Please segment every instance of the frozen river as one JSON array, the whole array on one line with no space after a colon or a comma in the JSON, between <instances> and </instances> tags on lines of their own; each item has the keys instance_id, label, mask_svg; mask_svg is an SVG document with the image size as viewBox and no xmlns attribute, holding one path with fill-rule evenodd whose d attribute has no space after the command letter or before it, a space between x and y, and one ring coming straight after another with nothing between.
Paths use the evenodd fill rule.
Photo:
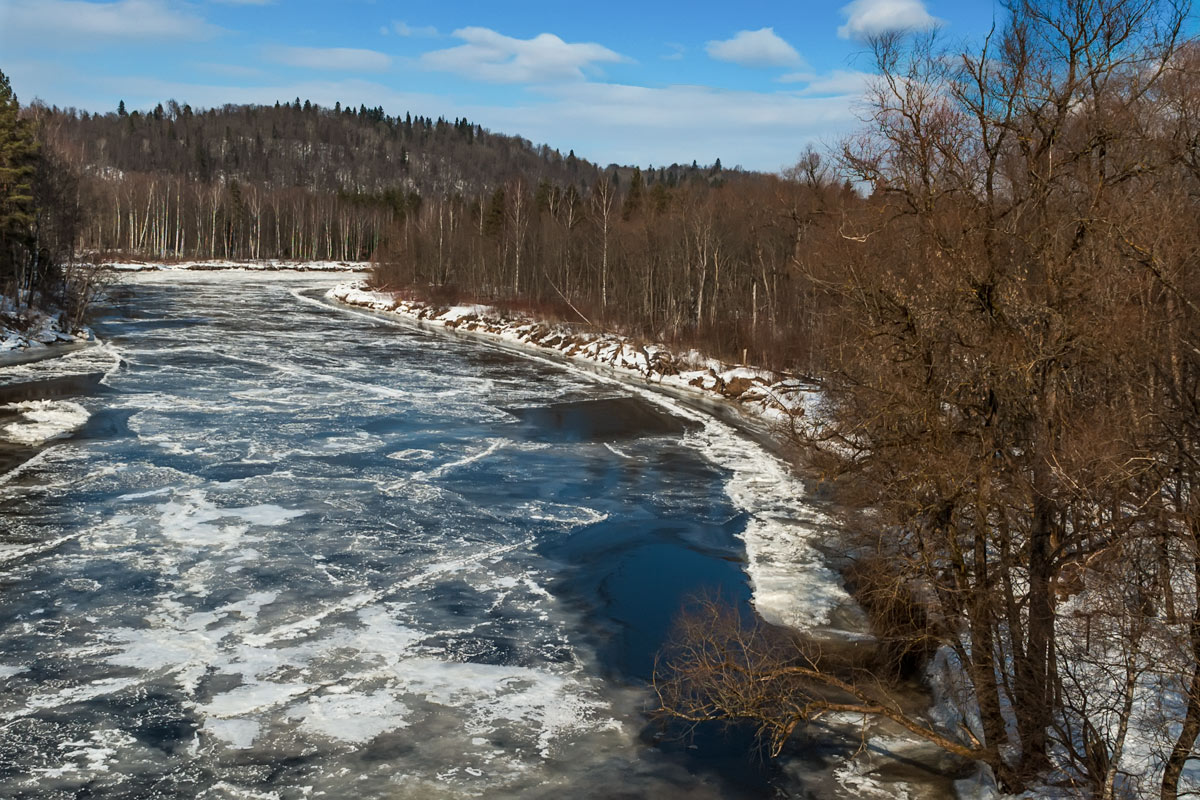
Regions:
<instances>
[{"instance_id":1,"label":"frozen river","mask_svg":"<svg viewBox=\"0 0 1200 800\"><path fill-rule=\"evenodd\" d=\"M0 482L5 548L0 566L0 797L261 798L613 797L774 797L782 777L748 756L742 739L702 738L694 746L656 741L645 681L673 616L687 595L711 588L744 605L751 597L741 536L756 525L761 535L801 487L782 485L777 465L726 429L556 365L411 330L313 301L335 277L201 275L131 278L96 326L105 345L41 368L93 373L94 391L48 403L42 417L87 418L82 427ZM776 493L761 510L745 499L757 480Z\"/></svg>"}]
</instances>

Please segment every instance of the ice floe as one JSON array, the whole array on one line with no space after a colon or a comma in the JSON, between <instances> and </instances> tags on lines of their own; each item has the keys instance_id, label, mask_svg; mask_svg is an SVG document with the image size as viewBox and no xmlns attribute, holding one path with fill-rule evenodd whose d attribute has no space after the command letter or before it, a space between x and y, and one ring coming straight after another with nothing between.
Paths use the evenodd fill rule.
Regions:
<instances>
[{"instance_id":1,"label":"ice floe","mask_svg":"<svg viewBox=\"0 0 1200 800\"><path fill-rule=\"evenodd\" d=\"M10 412L19 415L17 420L4 425L0 430L0 438L12 443L27 446L36 446L76 431L86 423L90 415L83 406L75 402L63 400L34 400L0 406L0 412Z\"/></svg>"}]
</instances>

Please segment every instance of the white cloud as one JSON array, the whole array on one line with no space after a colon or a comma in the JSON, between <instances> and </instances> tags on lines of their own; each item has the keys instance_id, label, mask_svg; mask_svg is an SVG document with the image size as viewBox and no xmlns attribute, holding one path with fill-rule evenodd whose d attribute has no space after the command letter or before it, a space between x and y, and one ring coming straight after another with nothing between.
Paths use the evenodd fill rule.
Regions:
<instances>
[{"instance_id":1,"label":"white cloud","mask_svg":"<svg viewBox=\"0 0 1200 800\"><path fill-rule=\"evenodd\" d=\"M0 34L0 40L13 41L35 38L51 45L102 45L113 40L170 39L204 39L215 35L221 29L206 22L200 17L177 10L162 0L124 0L102 3L79 0L0 0L0 16L4 21Z\"/></svg>"},{"instance_id":2,"label":"white cloud","mask_svg":"<svg viewBox=\"0 0 1200 800\"><path fill-rule=\"evenodd\" d=\"M604 163L662 164L699 162L709 163L718 156L728 166L739 164L749 169L775 170L794 163L806 145L832 141L858 127L860 123L846 97L808 97L796 92L727 91L704 86L677 85L658 88L592 82L542 88L536 91L544 100L513 107L468 107L469 117L494 130L513 133Z\"/></svg>"},{"instance_id":3,"label":"white cloud","mask_svg":"<svg viewBox=\"0 0 1200 800\"><path fill-rule=\"evenodd\" d=\"M395 21L392 25L394 32L398 35L406 37L435 37L439 34L437 28L433 26L411 26L402 21Z\"/></svg>"},{"instance_id":4,"label":"white cloud","mask_svg":"<svg viewBox=\"0 0 1200 800\"><path fill-rule=\"evenodd\" d=\"M527 40L508 37L486 28L470 27L454 31L453 35L466 43L458 46L426 53L421 58L421 64L430 69L451 72L470 78L498 83L540 83L584 78L586 73L597 73L597 64L622 62L628 60L623 56L596 43L568 43L553 34L544 33Z\"/></svg>"},{"instance_id":5,"label":"white cloud","mask_svg":"<svg viewBox=\"0 0 1200 800\"><path fill-rule=\"evenodd\" d=\"M922 0L854 0L840 10L846 18L846 23L838 28L838 34L841 38L852 39L863 39L891 31L912 30L922 30L937 26L941 21L929 14Z\"/></svg>"},{"instance_id":6,"label":"white cloud","mask_svg":"<svg viewBox=\"0 0 1200 800\"><path fill-rule=\"evenodd\" d=\"M264 55L268 60L284 65L296 67L327 70L370 72L383 72L391 67L391 58L385 54L373 50L345 48L285 47L278 46L265 48Z\"/></svg>"},{"instance_id":7,"label":"white cloud","mask_svg":"<svg viewBox=\"0 0 1200 800\"><path fill-rule=\"evenodd\" d=\"M807 84L798 90L798 94L809 96L862 96L871 83L877 76L871 73L853 70L836 69L824 75L810 72L799 72L786 74L780 77L779 81L785 83L801 83Z\"/></svg>"},{"instance_id":8,"label":"white cloud","mask_svg":"<svg viewBox=\"0 0 1200 800\"><path fill-rule=\"evenodd\" d=\"M798 65L803 61L799 53L768 26L756 31L741 31L729 40L708 42L706 50L712 58L745 66L758 67L781 67Z\"/></svg>"}]
</instances>

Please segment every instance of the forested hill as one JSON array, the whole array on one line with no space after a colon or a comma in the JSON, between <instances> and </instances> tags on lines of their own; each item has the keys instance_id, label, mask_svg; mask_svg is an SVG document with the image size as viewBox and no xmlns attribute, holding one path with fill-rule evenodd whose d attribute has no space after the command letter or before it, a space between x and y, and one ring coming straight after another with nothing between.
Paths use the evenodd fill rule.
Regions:
<instances>
[{"instance_id":1,"label":"forested hill","mask_svg":"<svg viewBox=\"0 0 1200 800\"><path fill-rule=\"evenodd\" d=\"M420 116L388 116L382 108L326 108L298 99L273 106L233 105L198 111L172 101L149 112L118 110L103 115L40 106L30 109L47 144L81 179L96 211L83 237L84 248L133 256L161 258L305 258L366 259L372 255L389 226L417 212L426 198L487 195L510 180L575 187L584 195L602 174L598 165L518 137L493 133L466 119L446 120ZM670 183L711 178L715 170L693 166L658 169L651 177ZM610 173L628 177L631 170L610 168Z\"/></svg>"},{"instance_id":2,"label":"forested hill","mask_svg":"<svg viewBox=\"0 0 1200 800\"><path fill-rule=\"evenodd\" d=\"M393 191L428 193L473 192L514 175L537 176L561 181L590 179L595 173L594 165L517 137L490 133L466 119L447 120L418 116L391 117L380 108L325 108L298 100L273 106L229 105L199 112L171 101L148 113L119 111L93 115L51 110L57 141L76 166L104 175L136 173L182 177L202 183L237 181L267 189L304 188L324 192L380 196Z\"/></svg>"}]
</instances>

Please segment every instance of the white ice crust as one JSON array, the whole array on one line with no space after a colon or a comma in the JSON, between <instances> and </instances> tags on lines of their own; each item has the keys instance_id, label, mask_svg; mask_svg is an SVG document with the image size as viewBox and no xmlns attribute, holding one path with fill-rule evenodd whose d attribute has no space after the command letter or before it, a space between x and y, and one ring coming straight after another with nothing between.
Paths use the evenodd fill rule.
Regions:
<instances>
[{"instance_id":1,"label":"white ice crust","mask_svg":"<svg viewBox=\"0 0 1200 800\"><path fill-rule=\"evenodd\" d=\"M0 406L0 411L15 412L19 415L18 419L0 428L0 439L16 444L27 446L36 446L71 433L83 426L89 418L89 412L78 403L62 400L34 400Z\"/></svg>"}]
</instances>

